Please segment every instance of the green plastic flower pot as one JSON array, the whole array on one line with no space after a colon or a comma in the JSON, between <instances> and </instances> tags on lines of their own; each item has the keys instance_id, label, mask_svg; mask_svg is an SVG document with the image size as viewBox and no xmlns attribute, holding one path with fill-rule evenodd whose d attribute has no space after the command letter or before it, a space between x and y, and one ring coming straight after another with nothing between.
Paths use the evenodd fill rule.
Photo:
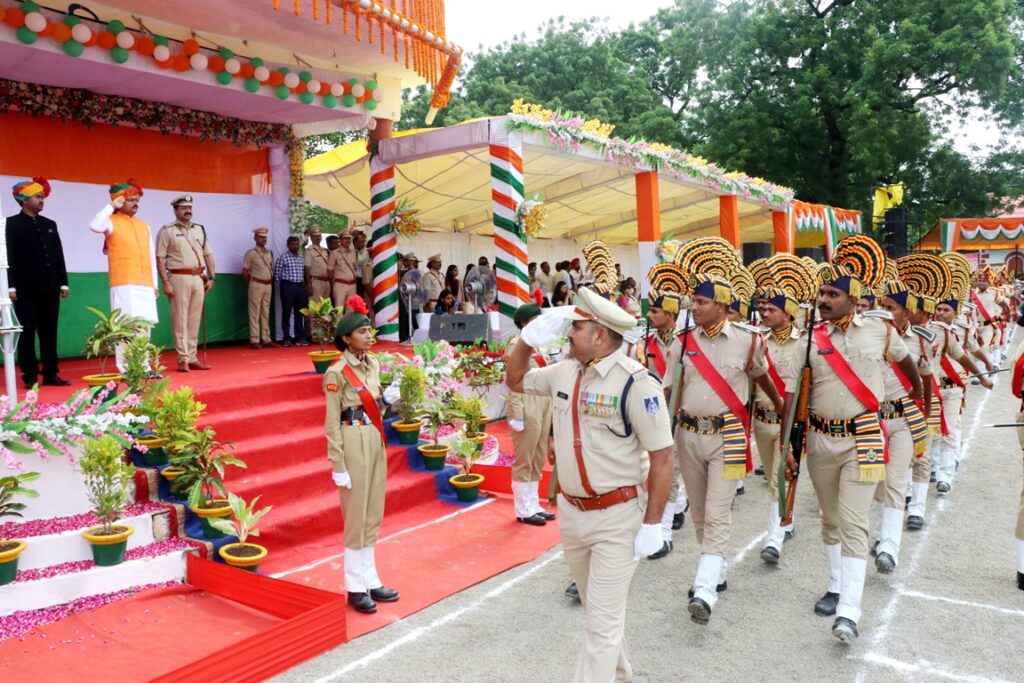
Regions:
<instances>
[{"instance_id":1,"label":"green plastic flower pot","mask_svg":"<svg viewBox=\"0 0 1024 683\"><path fill-rule=\"evenodd\" d=\"M124 561L127 539L118 543L106 545L91 545L94 562L98 566L113 566L121 564Z\"/></svg>"},{"instance_id":2,"label":"green plastic flower pot","mask_svg":"<svg viewBox=\"0 0 1024 683\"><path fill-rule=\"evenodd\" d=\"M149 448L143 455L143 460L145 465L154 467L168 464L168 457L163 447L159 447L157 448Z\"/></svg>"},{"instance_id":3,"label":"green plastic flower pot","mask_svg":"<svg viewBox=\"0 0 1024 683\"><path fill-rule=\"evenodd\" d=\"M479 496L479 486L466 488L456 488L457 499L462 502L472 502L477 500Z\"/></svg>"},{"instance_id":4,"label":"green plastic flower pot","mask_svg":"<svg viewBox=\"0 0 1024 683\"><path fill-rule=\"evenodd\" d=\"M462 502L473 502L478 499L480 487L484 480L484 476L476 473L472 473L467 475L456 475L449 478L449 481L456 491L457 499Z\"/></svg>"},{"instance_id":5,"label":"green plastic flower pot","mask_svg":"<svg viewBox=\"0 0 1024 683\"><path fill-rule=\"evenodd\" d=\"M443 469L446 459L446 455L436 456L438 457L423 455L425 470L438 471Z\"/></svg>"},{"instance_id":6,"label":"green plastic flower pot","mask_svg":"<svg viewBox=\"0 0 1024 683\"><path fill-rule=\"evenodd\" d=\"M200 522L204 537L208 539L215 539L225 537L224 533L216 529L210 524L209 519L200 516Z\"/></svg>"},{"instance_id":7,"label":"green plastic flower pot","mask_svg":"<svg viewBox=\"0 0 1024 683\"><path fill-rule=\"evenodd\" d=\"M422 428L422 420L410 423L397 422L391 423L398 435L398 443L404 445L413 445L418 444L420 432Z\"/></svg>"},{"instance_id":8,"label":"green plastic flower pot","mask_svg":"<svg viewBox=\"0 0 1024 683\"><path fill-rule=\"evenodd\" d=\"M13 582L16 578L18 565L18 557L13 558L15 559L4 562L0 562L0 585L5 585Z\"/></svg>"}]
</instances>

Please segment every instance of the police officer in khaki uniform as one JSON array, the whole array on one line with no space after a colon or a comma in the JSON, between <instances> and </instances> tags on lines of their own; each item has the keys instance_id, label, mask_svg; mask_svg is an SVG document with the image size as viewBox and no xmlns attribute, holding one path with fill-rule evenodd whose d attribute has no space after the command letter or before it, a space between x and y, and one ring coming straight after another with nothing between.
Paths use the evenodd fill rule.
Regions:
<instances>
[{"instance_id":1,"label":"police officer in khaki uniform","mask_svg":"<svg viewBox=\"0 0 1024 683\"><path fill-rule=\"evenodd\" d=\"M332 282L333 301L336 306L344 306L350 297L356 294L356 278L358 269L356 252L352 245L352 237L349 231L339 232L340 248L330 253L328 260L327 273Z\"/></svg>"},{"instance_id":2,"label":"police officer in khaki uniform","mask_svg":"<svg viewBox=\"0 0 1024 683\"><path fill-rule=\"evenodd\" d=\"M1011 377L1011 391L1016 398L1021 400L1021 406L1015 421L1024 425L1024 345L1018 343L1009 360L1013 373ZM1022 485L1015 530L1015 540L1017 567L1017 588L1024 592L1024 485ZM1024 426L1017 429L1020 447L1024 450Z\"/></svg>"},{"instance_id":3,"label":"police officer in khaki uniform","mask_svg":"<svg viewBox=\"0 0 1024 683\"><path fill-rule=\"evenodd\" d=\"M535 526L542 526L554 519L555 515L544 510L540 503L539 485L548 451L551 426L551 401L549 397L512 392L507 403L507 416L515 453L515 460L512 467L512 488L516 521ZM526 304L518 308L514 316L514 323L519 330L542 313L537 304ZM535 349L530 358L530 368L545 367L553 361L542 349ZM515 337L509 341L508 349L513 349L519 337Z\"/></svg>"},{"instance_id":4,"label":"police officer in khaki uniform","mask_svg":"<svg viewBox=\"0 0 1024 683\"><path fill-rule=\"evenodd\" d=\"M247 251L243 257L242 276L248 287L248 312L250 344L253 349L258 349L262 346L278 346L272 339L269 324L270 303L272 298L273 270L273 253L266 248L268 228L260 227L253 229L255 246Z\"/></svg>"},{"instance_id":5,"label":"police officer in khaki uniform","mask_svg":"<svg viewBox=\"0 0 1024 683\"><path fill-rule=\"evenodd\" d=\"M433 312L440 293L445 289L444 278L441 270L442 266L442 262L440 254L431 255L427 260L427 269L421 278L421 282L427 293L427 301L424 306L424 312Z\"/></svg>"},{"instance_id":6,"label":"police officer in khaki uniform","mask_svg":"<svg viewBox=\"0 0 1024 683\"><path fill-rule=\"evenodd\" d=\"M381 392L379 360L369 350L373 343L370 322L365 313L365 305L359 300L360 307L342 318L336 330L335 342L343 356L324 373L323 388L326 398L326 419L325 424L329 458L332 464L332 479L337 487L344 522L345 566L345 584L349 605L361 613L375 613L379 602L395 602L400 597L397 591L384 587L378 575L374 552L384 512L387 457L379 399L396 400L397 388Z\"/></svg>"},{"instance_id":7,"label":"police officer in khaki uniform","mask_svg":"<svg viewBox=\"0 0 1024 683\"><path fill-rule=\"evenodd\" d=\"M304 256L306 288L311 301L318 301L323 298L331 298L332 294L331 279L328 272L329 252L327 248L320 246L322 233L319 226L313 226L309 232L310 243L305 249Z\"/></svg>"},{"instance_id":8,"label":"police officer in khaki uniform","mask_svg":"<svg viewBox=\"0 0 1024 683\"><path fill-rule=\"evenodd\" d=\"M164 292L169 299L175 349L177 353L179 371L208 370L209 366L198 360L197 351L199 330L202 320L205 296L213 287L216 275L214 260L205 227L192 221L193 199L189 193L176 198L171 202L176 218L175 222L163 226L158 234L156 242L156 255L157 267L164 286Z\"/></svg>"},{"instance_id":9,"label":"police officer in khaki uniform","mask_svg":"<svg viewBox=\"0 0 1024 683\"><path fill-rule=\"evenodd\" d=\"M562 491L558 501L560 534L566 558L586 611L584 640L575 675L577 683L625 681L633 678L624 643L625 613L629 587L638 560L655 552L662 544L660 521L672 479L672 439L662 386L640 365L622 353L622 334L635 326L633 317L590 289L583 288L575 308L565 314L573 321L568 341L573 358L542 368L529 369L532 349L553 342L564 324L555 309L527 324L509 357L506 382L512 391L551 397L556 465ZM602 278L599 285L606 294L614 290ZM646 506L642 488L646 480Z\"/></svg>"}]
</instances>

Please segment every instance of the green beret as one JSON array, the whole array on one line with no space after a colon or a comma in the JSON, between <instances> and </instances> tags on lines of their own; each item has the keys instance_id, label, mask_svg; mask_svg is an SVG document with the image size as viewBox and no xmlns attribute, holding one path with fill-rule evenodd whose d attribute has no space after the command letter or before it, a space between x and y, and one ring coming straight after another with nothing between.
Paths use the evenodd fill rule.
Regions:
<instances>
[{"instance_id":1,"label":"green beret","mask_svg":"<svg viewBox=\"0 0 1024 683\"><path fill-rule=\"evenodd\" d=\"M524 325L533 318L541 314L541 308L536 304L531 303L520 306L516 311L514 315L514 323L517 325Z\"/></svg>"},{"instance_id":2,"label":"green beret","mask_svg":"<svg viewBox=\"0 0 1024 683\"><path fill-rule=\"evenodd\" d=\"M343 316L336 329L336 337L341 337L349 334L362 327L367 327L371 325L369 318L365 315L361 313L350 313Z\"/></svg>"}]
</instances>

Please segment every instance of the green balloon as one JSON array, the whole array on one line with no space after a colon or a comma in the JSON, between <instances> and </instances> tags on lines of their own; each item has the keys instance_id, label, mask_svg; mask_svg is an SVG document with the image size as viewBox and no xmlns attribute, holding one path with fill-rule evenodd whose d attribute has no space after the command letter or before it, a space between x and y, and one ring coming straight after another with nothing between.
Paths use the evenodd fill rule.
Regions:
<instances>
[{"instance_id":1,"label":"green balloon","mask_svg":"<svg viewBox=\"0 0 1024 683\"><path fill-rule=\"evenodd\" d=\"M351 107L355 106L356 102L356 97L351 94L347 94L342 97L342 102L343 106L347 107Z\"/></svg>"},{"instance_id":2,"label":"green balloon","mask_svg":"<svg viewBox=\"0 0 1024 683\"><path fill-rule=\"evenodd\" d=\"M377 101L373 99L369 99L364 102L365 109L372 111L376 109L378 105Z\"/></svg>"},{"instance_id":3,"label":"green balloon","mask_svg":"<svg viewBox=\"0 0 1024 683\"><path fill-rule=\"evenodd\" d=\"M119 46L113 47L110 52L110 57L115 63L122 64L128 61L130 54L128 50Z\"/></svg>"},{"instance_id":4,"label":"green balloon","mask_svg":"<svg viewBox=\"0 0 1024 683\"><path fill-rule=\"evenodd\" d=\"M39 5L34 2L30 0L26 0L20 4L20 9L26 14L35 11L39 11Z\"/></svg>"},{"instance_id":5,"label":"green balloon","mask_svg":"<svg viewBox=\"0 0 1024 683\"><path fill-rule=\"evenodd\" d=\"M235 56L232 50L226 48L222 48L219 52L220 57L225 60L229 59Z\"/></svg>"},{"instance_id":6,"label":"green balloon","mask_svg":"<svg viewBox=\"0 0 1024 683\"><path fill-rule=\"evenodd\" d=\"M312 73L306 70L302 70L299 75L301 82L308 82L313 79Z\"/></svg>"},{"instance_id":7,"label":"green balloon","mask_svg":"<svg viewBox=\"0 0 1024 683\"><path fill-rule=\"evenodd\" d=\"M17 31L17 38L22 43L28 45L35 43L38 38L37 34L26 26L22 26Z\"/></svg>"},{"instance_id":8,"label":"green balloon","mask_svg":"<svg viewBox=\"0 0 1024 683\"><path fill-rule=\"evenodd\" d=\"M68 15L63 19L63 23L70 27L72 27L80 23L82 21L79 17L72 15Z\"/></svg>"},{"instance_id":9,"label":"green balloon","mask_svg":"<svg viewBox=\"0 0 1024 683\"><path fill-rule=\"evenodd\" d=\"M84 50L83 44L73 39L63 43L63 49L66 54L73 57L77 57L81 56Z\"/></svg>"},{"instance_id":10,"label":"green balloon","mask_svg":"<svg viewBox=\"0 0 1024 683\"><path fill-rule=\"evenodd\" d=\"M164 36L155 36L153 39L155 45L161 45L169 47L169 39Z\"/></svg>"},{"instance_id":11,"label":"green balloon","mask_svg":"<svg viewBox=\"0 0 1024 683\"><path fill-rule=\"evenodd\" d=\"M364 86L368 91L372 91L377 89L378 85L375 80L371 79L366 82Z\"/></svg>"},{"instance_id":12,"label":"green balloon","mask_svg":"<svg viewBox=\"0 0 1024 683\"><path fill-rule=\"evenodd\" d=\"M322 105L328 108L332 108L336 107L337 103L337 98L332 94L328 94L322 98Z\"/></svg>"},{"instance_id":13,"label":"green balloon","mask_svg":"<svg viewBox=\"0 0 1024 683\"><path fill-rule=\"evenodd\" d=\"M307 104L311 104L314 100L314 94L307 91L299 94L299 99L302 103Z\"/></svg>"},{"instance_id":14,"label":"green balloon","mask_svg":"<svg viewBox=\"0 0 1024 683\"><path fill-rule=\"evenodd\" d=\"M216 80L222 85L228 85L232 80L232 75L226 71L221 71L216 74Z\"/></svg>"},{"instance_id":15,"label":"green balloon","mask_svg":"<svg viewBox=\"0 0 1024 683\"><path fill-rule=\"evenodd\" d=\"M349 84L354 86L355 85L359 84L359 80L357 78L350 78L348 81Z\"/></svg>"},{"instance_id":16,"label":"green balloon","mask_svg":"<svg viewBox=\"0 0 1024 683\"><path fill-rule=\"evenodd\" d=\"M262 66L264 66L264 59L256 57L249 60L251 65L255 68Z\"/></svg>"},{"instance_id":17,"label":"green balloon","mask_svg":"<svg viewBox=\"0 0 1024 683\"><path fill-rule=\"evenodd\" d=\"M288 98L290 94L290 89L284 85L280 85L275 88L275 94L279 99L284 100Z\"/></svg>"},{"instance_id":18,"label":"green balloon","mask_svg":"<svg viewBox=\"0 0 1024 683\"><path fill-rule=\"evenodd\" d=\"M290 69L285 66L281 66L283 67L279 67L278 71L283 75L288 75L286 74L290 73Z\"/></svg>"},{"instance_id":19,"label":"green balloon","mask_svg":"<svg viewBox=\"0 0 1024 683\"><path fill-rule=\"evenodd\" d=\"M260 88L260 82L254 77L250 77L245 80L244 85L245 90L251 93L257 92Z\"/></svg>"},{"instance_id":20,"label":"green balloon","mask_svg":"<svg viewBox=\"0 0 1024 683\"><path fill-rule=\"evenodd\" d=\"M125 30L125 24L120 20L116 19L111 21L107 25L107 30L115 35Z\"/></svg>"}]
</instances>

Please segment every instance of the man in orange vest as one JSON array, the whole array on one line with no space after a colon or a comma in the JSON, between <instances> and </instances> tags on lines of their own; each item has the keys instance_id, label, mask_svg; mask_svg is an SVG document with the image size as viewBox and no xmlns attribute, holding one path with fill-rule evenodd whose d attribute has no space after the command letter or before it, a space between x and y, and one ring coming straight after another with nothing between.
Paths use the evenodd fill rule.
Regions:
<instances>
[{"instance_id":1,"label":"man in orange vest","mask_svg":"<svg viewBox=\"0 0 1024 683\"><path fill-rule=\"evenodd\" d=\"M111 201L90 221L90 230L105 235L104 252L108 259L111 310L120 309L124 314L143 318L155 325L158 320L156 302L159 292L155 285L154 275L156 271L152 236L149 225L136 217L143 190L134 179L111 185L109 191ZM122 349L119 344L116 353L118 370L123 370Z\"/></svg>"}]
</instances>

